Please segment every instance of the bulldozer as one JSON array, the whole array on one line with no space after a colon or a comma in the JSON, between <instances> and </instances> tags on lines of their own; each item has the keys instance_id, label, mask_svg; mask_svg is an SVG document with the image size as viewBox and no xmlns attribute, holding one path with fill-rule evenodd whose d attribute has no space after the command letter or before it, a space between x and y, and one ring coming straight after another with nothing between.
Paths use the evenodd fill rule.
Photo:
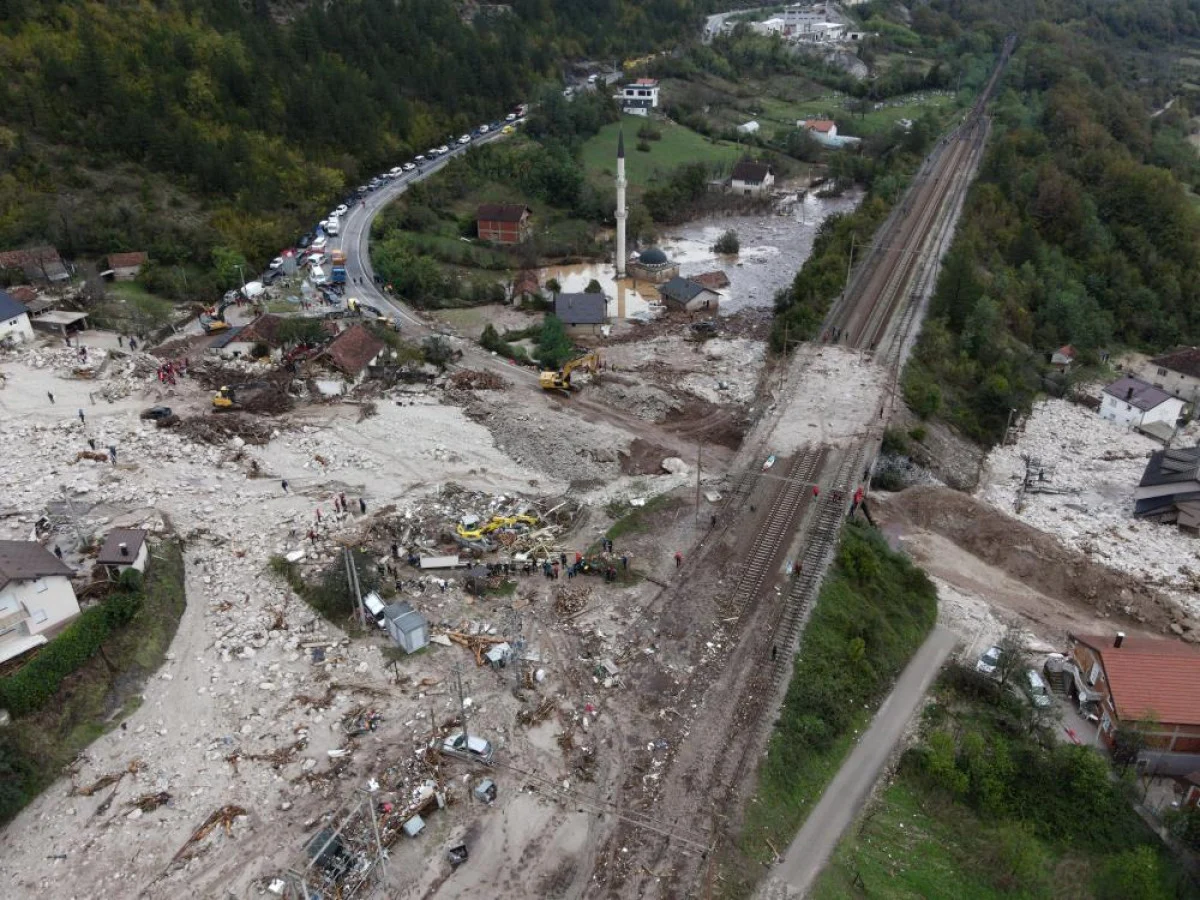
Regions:
<instances>
[{"instance_id":1,"label":"bulldozer","mask_svg":"<svg viewBox=\"0 0 1200 900\"><path fill-rule=\"evenodd\" d=\"M231 327L225 320L225 311L229 305L235 302L235 298L222 301L216 308L210 312L202 313L199 318L200 325L205 334L215 334L226 330Z\"/></svg>"},{"instance_id":2,"label":"bulldozer","mask_svg":"<svg viewBox=\"0 0 1200 900\"><path fill-rule=\"evenodd\" d=\"M572 373L580 368L592 373L598 372L601 362L600 351L593 351L567 363L558 370L542 371L539 376L540 386L545 390L554 390L569 393L574 389L571 380Z\"/></svg>"},{"instance_id":3,"label":"bulldozer","mask_svg":"<svg viewBox=\"0 0 1200 900\"><path fill-rule=\"evenodd\" d=\"M229 386L223 386L214 393L212 400L212 405L215 410L230 410L242 408L238 398L238 392L248 392L268 385L262 381Z\"/></svg>"}]
</instances>

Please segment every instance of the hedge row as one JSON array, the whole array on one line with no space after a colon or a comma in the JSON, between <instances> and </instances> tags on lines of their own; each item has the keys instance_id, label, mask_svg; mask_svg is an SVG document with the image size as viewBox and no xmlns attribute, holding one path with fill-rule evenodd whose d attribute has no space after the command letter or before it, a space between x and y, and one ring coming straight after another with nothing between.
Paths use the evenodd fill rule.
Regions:
<instances>
[{"instance_id":1,"label":"hedge row","mask_svg":"<svg viewBox=\"0 0 1200 900\"><path fill-rule=\"evenodd\" d=\"M63 680L93 657L113 630L130 621L142 606L142 596L134 594L114 594L102 604L86 610L57 637L47 645L26 665L13 675L0 679L0 708L5 708L15 717L26 715L41 708L55 696Z\"/></svg>"}]
</instances>

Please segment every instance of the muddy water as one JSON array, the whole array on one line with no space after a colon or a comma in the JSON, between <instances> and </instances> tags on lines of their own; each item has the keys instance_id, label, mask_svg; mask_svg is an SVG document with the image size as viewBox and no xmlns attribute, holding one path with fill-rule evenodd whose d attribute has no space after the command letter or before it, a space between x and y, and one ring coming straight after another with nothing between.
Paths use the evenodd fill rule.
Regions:
<instances>
[{"instance_id":1,"label":"muddy water","mask_svg":"<svg viewBox=\"0 0 1200 900\"><path fill-rule=\"evenodd\" d=\"M659 245L672 261L680 263L680 275L687 277L716 270L725 271L731 285L722 290L721 313L728 314L752 307L769 308L777 291L789 286L810 252L817 229L830 214L852 211L862 198L860 192L851 192L837 198L823 199L811 196L789 206L783 214L770 213L758 216L733 216L707 219L668 229ZM555 277L565 292L582 292L592 278L599 281L609 299L609 316L615 319L646 318L656 315L660 302L654 284L626 278L618 283L612 264L587 264L538 269L540 283ZM728 228L737 231L742 249L736 257L715 255L709 248Z\"/></svg>"}]
</instances>

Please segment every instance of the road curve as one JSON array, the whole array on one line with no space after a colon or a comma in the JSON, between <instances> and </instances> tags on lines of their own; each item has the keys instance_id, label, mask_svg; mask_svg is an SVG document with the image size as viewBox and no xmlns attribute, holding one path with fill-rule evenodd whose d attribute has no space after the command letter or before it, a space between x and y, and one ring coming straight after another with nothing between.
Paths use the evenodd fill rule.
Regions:
<instances>
[{"instance_id":1,"label":"road curve","mask_svg":"<svg viewBox=\"0 0 1200 900\"><path fill-rule=\"evenodd\" d=\"M781 864L776 868L759 893L759 900L778 900L804 896L831 855L843 833L861 809L867 796L934 678L957 640L952 632L940 626L936 626L906 667L865 733L833 779L793 840Z\"/></svg>"}]
</instances>

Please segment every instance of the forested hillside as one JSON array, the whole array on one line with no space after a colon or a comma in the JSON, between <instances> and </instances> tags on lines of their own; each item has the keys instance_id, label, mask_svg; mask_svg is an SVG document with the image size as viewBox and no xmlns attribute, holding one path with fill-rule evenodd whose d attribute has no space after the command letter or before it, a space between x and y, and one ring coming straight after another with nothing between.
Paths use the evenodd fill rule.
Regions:
<instances>
[{"instance_id":1,"label":"forested hillside","mask_svg":"<svg viewBox=\"0 0 1200 900\"><path fill-rule=\"evenodd\" d=\"M935 293L930 315L905 379L906 399L920 415L943 415L974 439L990 443L1001 436L1011 409L1027 408L1040 389L1049 351L1070 342L1090 360L1101 350L1130 346L1150 350L1200 341L1200 217L1192 191L1200 182L1200 168L1194 148L1187 143L1188 99L1182 96L1171 109L1154 118L1134 87L1154 92L1153 81L1128 77L1144 64L1137 47L1157 35L1159 54L1168 53L1166 41L1197 32L1193 6L1181 3L1159 8L1140 3L1104 7L1104 20L1064 4L1060 24L1039 21L1027 26L995 107L993 139ZM950 18L934 4L925 27L945 27Z\"/></svg>"},{"instance_id":2,"label":"forested hillside","mask_svg":"<svg viewBox=\"0 0 1200 900\"><path fill-rule=\"evenodd\" d=\"M509 12L476 13L451 0L347 0L286 6L236 0L0 0L0 55L6 75L0 82L0 249L34 241L54 241L67 256L123 249L149 249L175 296L202 295L211 288L212 250L221 246L261 263L363 177L505 112L543 78L557 76L562 58L626 56L693 33L706 0L512 0Z\"/></svg>"}]
</instances>

